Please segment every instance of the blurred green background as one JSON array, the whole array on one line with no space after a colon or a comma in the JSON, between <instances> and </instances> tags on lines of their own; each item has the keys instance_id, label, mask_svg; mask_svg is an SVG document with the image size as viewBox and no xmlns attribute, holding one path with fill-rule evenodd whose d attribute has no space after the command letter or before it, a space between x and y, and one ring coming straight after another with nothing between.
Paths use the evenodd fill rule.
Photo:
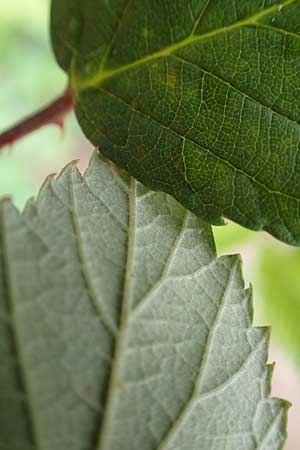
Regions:
<instances>
[{"instance_id":1,"label":"blurred green background","mask_svg":"<svg viewBox=\"0 0 300 450\"><path fill-rule=\"evenodd\" d=\"M254 286L255 314L255 324L272 325L271 359L277 361L273 385L273 395L283 396L294 404L290 411L289 434L286 450L295 450L299 449L300 433L300 390L299 386L300 344L300 251L280 243L264 233L253 233L229 222L225 227L214 228L218 253L241 253L244 261L244 273L247 285L251 281ZM66 77L56 64L51 49L48 30L50 0L10 0L0 2L0 105L0 131L43 106L62 93L67 83ZM71 114L66 121L64 134L56 126L49 126L36 132L2 152L0 156L0 197L11 196L18 207L22 208L29 197L36 194L45 177L50 173L56 173L71 160L78 159L81 171L86 167L92 148L83 135L76 122L75 116Z\"/></svg>"},{"instance_id":2,"label":"blurred green background","mask_svg":"<svg viewBox=\"0 0 300 450\"><path fill-rule=\"evenodd\" d=\"M67 82L64 74L55 63L50 46L48 33L49 11L49 0L10 0L0 2L0 105L0 130L4 129L30 113L43 106L63 92ZM72 159L77 159L84 156L84 160L88 159L91 148L83 136L76 123L74 116L70 115L67 120L64 134L58 127L52 126L44 128L22 140L6 151L1 155L0 174L0 196L7 195L12 196L17 206L22 207L29 197L36 193L46 175L58 171Z\"/></svg>"}]
</instances>

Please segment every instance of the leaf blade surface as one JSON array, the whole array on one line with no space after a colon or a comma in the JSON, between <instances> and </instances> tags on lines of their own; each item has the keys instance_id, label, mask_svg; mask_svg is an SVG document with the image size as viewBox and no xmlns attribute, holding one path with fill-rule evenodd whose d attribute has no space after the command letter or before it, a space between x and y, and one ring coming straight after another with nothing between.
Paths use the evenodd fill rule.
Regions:
<instances>
[{"instance_id":1,"label":"leaf blade surface","mask_svg":"<svg viewBox=\"0 0 300 450\"><path fill-rule=\"evenodd\" d=\"M299 183L300 101L300 39L297 24L300 17L300 4L295 0L262 2L257 0L221 2L217 0L205 1L148 2L144 3L132 0L127 3L117 1L120 12L107 40L99 30L89 39L83 31L77 33L77 43L73 43L68 65L62 64L69 73L76 96L76 108L78 120L86 135L108 157L150 188L164 191L172 195L186 207L211 224L221 225L225 216L253 230L264 229L282 241L295 245L300 245ZM62 49L71 47L67 29L74 14L62 15L61 2L54 1L52 12L53 21L52 34L58 60L62 57ZM99 13L106 11L103 0L86 2L75 10L88 29L100 29ZM65 26L61 29L55 24L59 17ZM94 18L87 15L91 8L95 13ZM59 47L55 43L59 36Z\"/></svg>"},{"instance_id":2,"label":"leaf blade surface","mask_svg":"<svg viewBox=\"0 0 300 450\"><path fill-rule=\"evenodd\" d=\"M210 227L187 211L166 194L151 192L126 174L118 174L95 154L86 175L81 176L74 165L67 167L57 179L50 177L44 185L37 200L30 202L22 216L7 201L1 204L0 250L1 346L3 350L0 374L1 396L9 407L0 408L0 444L7 449L54 449L142 450L223 449L280 449L285 437L286 403L269 397L271 369L267 365L268 330L253 327L251 293L245 290L238 257L216 258ZM8 424L12 421L19 431L15 434Z\"/></svg>"}]
</instances>

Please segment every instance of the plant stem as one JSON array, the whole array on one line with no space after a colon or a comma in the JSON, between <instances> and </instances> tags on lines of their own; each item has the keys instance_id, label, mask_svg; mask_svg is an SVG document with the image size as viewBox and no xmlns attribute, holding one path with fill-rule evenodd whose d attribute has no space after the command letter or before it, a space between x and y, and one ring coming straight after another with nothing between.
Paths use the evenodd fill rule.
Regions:
<instances>
[{"instance_id":1,"label":"plant stem","mask_svg":"<svg viewBox=\"0 0 300 450\"><path fill-rule=\"evenodd\" d=\"M54 124L62 128L63 128L65 116L73 109L74 103L72 92L68 88L65 93L60 97L44 108L4 132L0 136L0 150L6 146L11 145L18 140L45 125Z\"/></svg>"}]
</instances>

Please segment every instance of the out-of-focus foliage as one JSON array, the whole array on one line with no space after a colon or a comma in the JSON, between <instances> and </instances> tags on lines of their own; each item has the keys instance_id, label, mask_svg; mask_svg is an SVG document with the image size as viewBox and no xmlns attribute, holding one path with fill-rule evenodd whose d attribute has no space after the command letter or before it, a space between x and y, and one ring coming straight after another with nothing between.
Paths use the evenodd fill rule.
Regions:
<instances>
[{"instance_id":1,"label":"out-of-focus foliage","mask_svg":"<svg viewBox=\"0 0 300 450\"><path fill-rule=\"evenodd\" d=\"M0 81L1 85L0 94L0 132L34 111L44 106L64 90L67 82L64 74L55 64L49 40L48 26L49 16L49 0L28 0L24 3L18 0L0 2ZM53 126L46 127L16 143L11 150L5 150L0 157L0 197L7 196L12 196L16 204L21 207L30 196L36 193L38 188L45 177L49 172L56 172L72 158L78 158L86 145L81 133L72 114L67 120L63 138L60 130Z\"/></svg>"},{"instance_id":2,"label":"out-of-focus foliage","mask_svg":"<svg viewBox=\"0 0 300 450\"><path fill-rule=\"evenodd\" d=\"M242 246L247 240L256 238L254 237L257 235L241 226L232 222L228 222L225 226L217 227L213 227L213 231L218 253L221 255L225 252L227 253L228 249L232 249L235 247Z\"/></svg>"},{"instance_id":3,"label":"out-of-focus foliage","mask_svg":"<svg viewBox=\"0 0 300 450\"><path fill-rule=\"evenodd\" d=\"M237 252L241 253L247 266L245 272L248 280L252 282L255 287L255 323L262 325L267 324L272 326L272 337L276 339L276 344L283 348L291 361L300 366L300 330L299 326L300 320L300 251L284 245L272 238L252 233L229 221L226 227L213 227L218 254Z\"/></svg>"},{"instance_id":4,"label":"out-of-focus foliage","mask_svg":"<svg viewBox=\"0 0 300 450\"><path fill-rule=\"evenodd\" d=\"M264 317L271 323L276 337L281 346L283 346L297 363L299 366L300 360L300 329L299 325L300 321L300 254L299 249L292 249L281 246L273 246L264 249L261 255L261 262L258 267L258 271L262 292L262 305Z\"/></svg>"}]
</instances>

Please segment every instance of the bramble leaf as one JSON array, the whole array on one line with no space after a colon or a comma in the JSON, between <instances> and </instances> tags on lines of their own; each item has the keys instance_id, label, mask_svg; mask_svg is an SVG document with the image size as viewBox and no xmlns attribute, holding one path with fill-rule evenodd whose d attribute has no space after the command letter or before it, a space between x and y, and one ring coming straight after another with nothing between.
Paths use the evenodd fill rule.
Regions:
<instances>
[{"instance_id":1,"label":"bramble leaf","mask_svg":"<svg viewBox=\"0 0 300 450\"><path fill-rule=\"evenodd\" d=\"M22 216L7 200L0 205L0 331L1 335L0 398L0 448L7 450L200 450L280 450L284 441L286 422L286 403L269 397L271 369L267 364L268 330L252 326L251 292L244 290L238 257L216 258L210 227L188 212L167 194L151 192L126 174L117 174L112 167L100 161L96 153L84 178L71 164L56 178L48 177L36 201L30 202Z\"/></svg>"},{"instance_id":2,"label":"bramble leaf","mask_svg":"<svg viewBox=\"0 0 300 450\"><path fill-rule=\"evenodd\" d=\"M267 231L286 243L300 246L300 172L299 153L300 131L300 2L296 0L150 0L52 0L52 40L58 62L69 73L71 85L76 97L76 108L78 120L86 135L108 157L150 188L170 193L186 207L209 223L221 225L225 216L250 229Z\"/></svg>"}]
</instances>

